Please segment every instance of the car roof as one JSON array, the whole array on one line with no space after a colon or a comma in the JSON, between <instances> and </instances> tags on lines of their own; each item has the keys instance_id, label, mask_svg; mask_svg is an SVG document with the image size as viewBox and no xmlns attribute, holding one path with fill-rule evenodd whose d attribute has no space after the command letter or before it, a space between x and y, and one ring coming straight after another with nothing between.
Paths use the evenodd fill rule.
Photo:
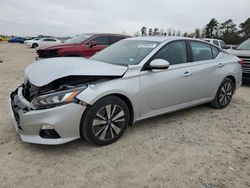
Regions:
<instances>
[{"instance_id":1,"label":"car roof","mask_svg":"<svg viewBox=\"0 0 250 188\"><path fill-rule=\"evenodd\" d=\"M199 39L185 37L171 36L147 36L145 37L135 37L124 39L127 40L131 40L146 41L157 42L161 42L173 40L190 40L203 41Z\"/></svg>"},{"instance_id":2,"label":"car roof","mask_svg":"<svg viewBox=\"0 0 250 188\"><path fill-rule=\"evenodd\" d=\"M113 36L119 36L130 37L132 36L122 34L108 33L83 33L78 36L85 35L100 36L101 36L105 35L103 36L107 35L110 36L108 35Z\"/></svg>"}]
</instances>

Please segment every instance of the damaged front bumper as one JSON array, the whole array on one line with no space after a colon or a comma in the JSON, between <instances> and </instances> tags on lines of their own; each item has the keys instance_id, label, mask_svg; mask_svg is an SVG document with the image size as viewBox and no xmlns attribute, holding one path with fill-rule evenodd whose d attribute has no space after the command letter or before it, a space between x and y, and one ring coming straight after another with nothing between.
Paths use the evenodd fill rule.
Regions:
<instances>
[{"instance_id":1,"label":"damaged front bumper","mask_svg":"<svg viewBox=\"0 0 250 188\"><path fill-rule=\"evenodd\" d=\"M79 127L82 115L86 107L78 104L72 103L66 104L61 106L45 109L37 109L28 101L24 97L22 93L23 86L20 86L14 91L10 93L9 98L9 108L12 120L14 125L17 132L20 136L23 141L31 143L53 145L65 143L76 139L80 137Z\"/></svg>"}]
</instances>

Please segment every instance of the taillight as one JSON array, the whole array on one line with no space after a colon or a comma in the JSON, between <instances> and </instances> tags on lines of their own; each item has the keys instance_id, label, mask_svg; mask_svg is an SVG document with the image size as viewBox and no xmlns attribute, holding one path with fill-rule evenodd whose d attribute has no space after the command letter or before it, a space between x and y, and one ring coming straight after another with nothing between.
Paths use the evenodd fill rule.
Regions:
<instances>
[{"instance_id":1,"label":"taillight","mask_svg":"<svg viewBox=\"0 0 250 188\"><path fill-rule=\"evenodd\" d=\"M245 63L243 60L239 60L238 63L242 65Z\"/></svg>"}]
</instances>

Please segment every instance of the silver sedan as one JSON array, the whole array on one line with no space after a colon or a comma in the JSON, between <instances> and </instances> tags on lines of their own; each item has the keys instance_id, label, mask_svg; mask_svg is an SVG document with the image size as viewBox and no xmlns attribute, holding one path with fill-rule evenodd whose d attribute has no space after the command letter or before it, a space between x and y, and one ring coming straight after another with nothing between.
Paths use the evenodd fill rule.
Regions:
<instances>
[{"instance_id":1,"label":"silver sedan","mask_svg":"<svg viewBox=\"0 0 250 188\"><path fill-rule=\"evenodd\" d=\"M121 137L128 125L131 125L137 121L209 102L214 107L220 109L228 106L236 89L240 87L242 74L241 65L242 61L238 58L211 44L199 40L176 37L137 37L123 40L94 55L91 59L72 57L44 59L32 64L25 70L25 81L9 95L10 112L16 129L23 141L32 143L45 144L61 144L82 137L93 144L104 145L112 143Z\"/></svg>"}]
</instances>

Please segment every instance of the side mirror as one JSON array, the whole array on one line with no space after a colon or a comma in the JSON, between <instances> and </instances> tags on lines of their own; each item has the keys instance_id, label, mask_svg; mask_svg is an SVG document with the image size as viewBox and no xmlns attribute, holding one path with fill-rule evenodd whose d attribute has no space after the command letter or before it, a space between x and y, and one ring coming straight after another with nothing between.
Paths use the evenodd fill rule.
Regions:
<instances>
[{"instance_id":1,"label":"side mirror","mask_svg":"<svg viewBox=\"0 0 250 188\"><path fill-rule=\"evenodd\" d=\"M238 46L236 45L237 46L233 46L232 49L236 50Z\"/></svg>"},{"instance_id":2,"label":"side mirror","mask_svg":"<svg viewBox=\"0 0 250 188\"><path fill-rule=\"evenodd\" d=\"M150 62L148 68L151 69L167 69L170 65L171 64L167 61L163 59L154 59L154 60Z\"/></svg>"},{"instance_id":3,"label":"side mirror","mask_svg":"<svg viewBox=\"0 0 250 188\"><path fill-rule=\"evenodd\" d=\"M92 47L97 45L97 42L95 41L91 41L89 44L89 48L93 48Z\"/></svg>"}]
</instances>

